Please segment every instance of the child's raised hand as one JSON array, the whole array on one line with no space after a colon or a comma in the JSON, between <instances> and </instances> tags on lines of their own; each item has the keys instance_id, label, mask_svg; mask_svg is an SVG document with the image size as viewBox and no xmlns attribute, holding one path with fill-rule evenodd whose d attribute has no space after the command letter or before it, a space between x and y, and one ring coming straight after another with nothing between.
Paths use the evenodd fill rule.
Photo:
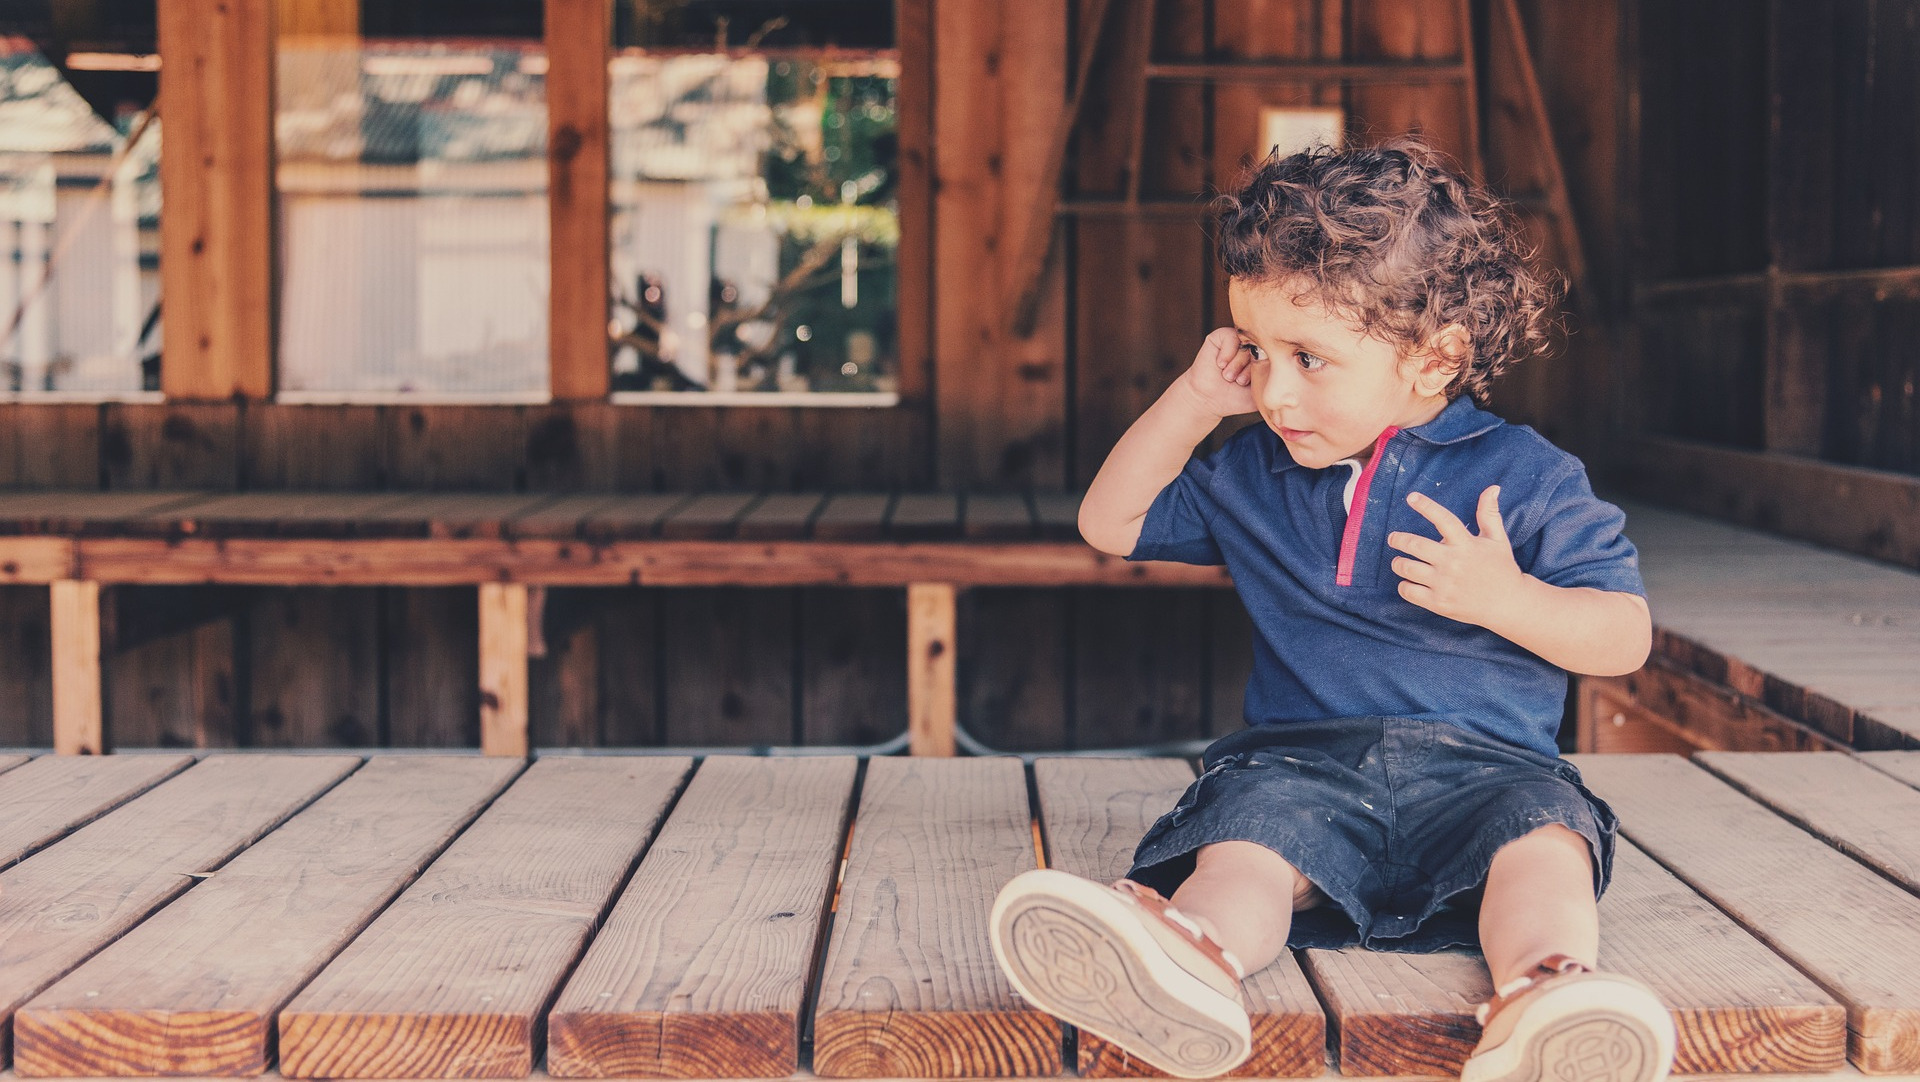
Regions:
<instances>
[{"instance_id":1,"label":"child's raised hand","mask_svg":"<svg viewBox=\"0 0 1920 1082\"><path fill-rule=\"evenodd\" d=\"M1181 377L1203 407L1221 417L1254 412L1256 407L1250 387L1251 350L1241 349L1239 332L1229 327L1222 327L1211 332L1202 343L1191 366Z\"/></svg>"},{"instance_id":2,"label":"child's raised hand","mask_svg":"<svg viewBox=\"0 0 1920 1082\"><path fill-rule=\"evenodd\" d=\"M1387 536L1387 545L1408 555L1393 558L1391 568L1402 580L1397 590L1406 601L1452 619L1484 627L1515 604L1527 578L1517 565L1500 512L1498 485L1484 489L1477 506L1478 535L1471 532L1457 516L1433 499L1417 492L1408 496L1408 504L1437 527L1439 540L1397 531Z\"/></svg>"}]
</instances>

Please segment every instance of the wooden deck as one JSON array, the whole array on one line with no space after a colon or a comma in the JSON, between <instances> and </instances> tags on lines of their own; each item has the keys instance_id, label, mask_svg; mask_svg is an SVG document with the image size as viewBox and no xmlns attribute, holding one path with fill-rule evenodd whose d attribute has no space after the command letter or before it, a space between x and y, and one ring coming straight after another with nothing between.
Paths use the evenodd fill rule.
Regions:
<instances>
[{"instance_id":1,"label":"wooden deck","mask_svg":"<svg viewBox=\"0 0 1920 1082\"><path fill-rule=\"evenodd\" d=\"M1140 1074L1122 1055L1023 1006L993 967L985 937L987 905L1001 882L1038 861L1099 877L1119 874L1138 835L1193 777L1178 759L979 759L548 756L526 762L469 755L230 754L0 759L0 1011L16 1076L245 1075L273 1069L285 1077L790 1077L976 1077ZM1584 757L1580 765L1627 822L1613 889L1603 903L1603 963L1649 980L1675 1009L1681 1072L1875 1073L1920 1074L1920 753ZM1260 1048L1243 1075L1282 1077L1351 1076L1453 1074L1476 1036L1470 1007L1490 990L1477 958L1306 951L1249 978Z\"/></svg>"}]
</instances>

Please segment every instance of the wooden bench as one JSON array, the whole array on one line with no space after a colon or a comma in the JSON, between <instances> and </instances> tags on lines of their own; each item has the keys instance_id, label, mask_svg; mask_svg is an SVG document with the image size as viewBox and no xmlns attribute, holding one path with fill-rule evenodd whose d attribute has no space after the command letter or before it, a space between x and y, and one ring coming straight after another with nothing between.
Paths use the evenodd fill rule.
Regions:
<instances>
[{"instance_id":1,"label":"wooden bench","mask_svg":"<svg viewBox=\"0 0 1920 1082\"><path fill-rule=\"evenodd\" d=\"M100 672L99 590L102 585L159 584L478 586L482 748L490 754L527 754L527 627L547 586L897 586L907 590L908 742L915 753L952 755L964 734L956 727L956 594L969 586L1230 585L1222 568L1129 563L1088 548L1077 536L1075 494L752 494L529 495L386 493L0 493L0 583L46 583L51 587L55 750L96 753L104 749Z\"/></svg>"},{"instance_id":2,"label":"wooden bench","mask_svg":"<svg viewBox=\"0 0 1920 1082\"><path fill-rule=\"evenodd\" d=\"M920 754L951 754L966 735L956 724L956 592L971 586L1148 585L1230 587L1222 569L1124 561L1092 550L1077 537L1077 494L787 494L493 495L397 493L0 493L0 581L51 585L56 750L101 751L98 591L102 584L474 585L479 588L483 750L513 756L527 753L527 621L549 585L831 585L903 587L908 593L909 745ZM1920 574L1692 517L1627 503L1658 625L1655 660L1630 678L1581 682L1578 741L1582 750L1920 748Z\"/></svg>"},{"instance_id":3,"label":"wooden bench","mask_svg":"<svg viewBox=\"0 0 1920 1082\"><path fill-rule=\"evenodd\" d=\"M527 762L474 755L217 754L10 758L0 768L0 1017L17 1077L167 1074L204 1077L276 1071L283 1077L791 1077L1106 1077L1148 1073L1102 1042L1069 1032L1017 1000L991 961L984 923L998 884L1038 862L1104 878L1120 873L1141 831L1194 776L1180 759L791 757L543 756ZM1648 980L1674 1009L1683 1072L1920 1073L1920 752L1584 756L1580 765L1626 823L1612 890L1603 902L1602 963ZM1259 1045L1243 1076L1348 1076L1451 1075L1477 1037L1470 1007L1491 990L1477 957L1310 951L1286 956L1246 982Z\"/></svg>"}]
</instances>

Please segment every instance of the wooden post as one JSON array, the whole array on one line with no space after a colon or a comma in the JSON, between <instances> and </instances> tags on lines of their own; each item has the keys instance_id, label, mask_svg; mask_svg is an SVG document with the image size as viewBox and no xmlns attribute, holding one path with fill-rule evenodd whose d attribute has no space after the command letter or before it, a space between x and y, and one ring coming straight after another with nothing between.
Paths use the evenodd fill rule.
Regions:
<instances>
[{"instance_id":1,"label":"wooden post","mask_svg":"<svg viewBox=\"0 0 1920 1082\"><path fill-rule=\"evenodd\" d=\"M956 587L950 583L915 583L908 586L908 647L909 753L918 756L955 756L956 750L957 695L956 690Z\"/></svg>"},{"instance_id":2,"label":"wooden post","mask_svg":"<svg viewBox=\"0 0 1920 1082\"><path fill-rule=\"evenodd\" d=\"M549 339L550 391L555 400L603 399L611 389L608 341L609 221L608 207L609 117L608 67L612 30L611 0L546 0L545 32L548 62L550 265Z\"/></svg>"},{"instance_id":3,"label":"wooden post","mask_svg":"<svg viewBox=\"0 0 1920 1082\"><path fill-rule=\"evenodd\" d=\"M101 754L103 750L103 693L100 662L100 622L99 583L91 581L57 580L50 584L50 612L54 745L57 754Z\"/></svg>"},{"instance_id":4,"label":"wooden post","mask_svg":"<svg viewBox=\"0 0 1920 1082\"><path fill-rule=\"evenodd\" d=\"M161 374L163 392L172 399L226 400L236 395L263 399L272 393L272 296L274 65L273 0L158 0L158 46L164 61L158 81L166 149L160 160L163 198L161 275L166 319L166 355Z\"/></svg>"},{"instance_id":5,"label":"wooden post","mask_svg":"<svg viewBox=\"0 0 1920 1082\"><path fill-rule=\"evenodd\" d=\"M479 586L479 648L481 744L484 755L525 756L529 751L528 728L528 586L517 583L486 583Z\"/></svg>"}]
</instances>

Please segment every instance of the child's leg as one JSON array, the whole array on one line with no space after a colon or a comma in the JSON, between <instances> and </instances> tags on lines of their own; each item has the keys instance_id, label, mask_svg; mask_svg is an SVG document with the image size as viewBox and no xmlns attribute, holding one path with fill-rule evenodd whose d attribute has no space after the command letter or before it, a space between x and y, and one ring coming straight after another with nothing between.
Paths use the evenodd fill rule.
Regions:
<instances>
[{"instance_id":1,"label":"child's leg","mask_svg":"<svg viewBox=\"0 0 1920 1082\"><path fill-rule=\"evenodd\" d=\"M1195 920L1214 941L1237 957L1249 975L1271 964L1285 949L1293 912L1309 907L1319 896L1309 880L1273 850L1249 841L1225 841L1204 846L1197 851L1195 870L1176 891L1171 901L1183 913Z\"/></svg>"},{"instance_id":2,"label":"child's leg","mask_svg":"<svg viewBox=\"0 0 1920 1082\"><path fill-rule=\"evenodd\" d=\"M1505 986L1546 957L1562 953L1593 967L1597 951L1598 933L1591 855L1587 841L1579 833L1556 823L1533 831L1499 848L1491 864L1481 904L1479 923L1481 944L1495 987Z\"/></svg>"}]
</instances>

